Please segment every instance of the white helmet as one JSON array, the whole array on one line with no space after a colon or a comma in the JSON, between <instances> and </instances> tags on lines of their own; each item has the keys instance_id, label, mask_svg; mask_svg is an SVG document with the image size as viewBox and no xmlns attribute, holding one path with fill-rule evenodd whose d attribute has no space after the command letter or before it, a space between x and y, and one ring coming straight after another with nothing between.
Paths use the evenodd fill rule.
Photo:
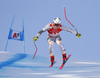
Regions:
<instances>
[{"instance_id":1,"label":"white helmet","mask_svg":"<svg viewBox=\"0 0 100 78\"><path fill-rule=\"evenodd\" d=\"M57 17L52 21L56 24L61 24L61 19L58 17Z\"/></svg>"}]
</instances>

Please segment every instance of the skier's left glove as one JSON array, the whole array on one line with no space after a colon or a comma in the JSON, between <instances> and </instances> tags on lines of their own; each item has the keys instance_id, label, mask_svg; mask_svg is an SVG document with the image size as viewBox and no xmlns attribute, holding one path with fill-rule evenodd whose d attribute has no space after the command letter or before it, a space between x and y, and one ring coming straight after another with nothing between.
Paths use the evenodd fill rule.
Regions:
<instances>
[{"instance_id":1,"label":"skier's left glove","mask_svg":"<svg viewBox=\"0 0 100 78\"><path fill-rule=\"evenodd\" d=\"M82 34L78 33L75 35L79 38L81 38L81 35Z\"/></svg>"},{"instance_id":2,"label":"skier's left glove","mask_svg":"<svg viewBox=\"0 0 100 78\"><path fill-rule=\"evenodd\" d=\"M33 39L35 42L38 38L39 37L34 37Z\"/></svg>"}]
</instances>

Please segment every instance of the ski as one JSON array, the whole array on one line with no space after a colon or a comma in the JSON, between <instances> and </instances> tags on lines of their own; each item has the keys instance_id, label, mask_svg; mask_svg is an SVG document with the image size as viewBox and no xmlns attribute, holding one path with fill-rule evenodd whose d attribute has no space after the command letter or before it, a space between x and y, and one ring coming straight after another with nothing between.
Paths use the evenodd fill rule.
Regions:
<instances>
[{"instance_id":1,"label":"ski","mask_svg":"<svg viewBox=\"0 0 100 78\"><path fill-rule=\"evenodd\" d=\"M55 60L49 67L53 67L53 66L56 62Z\"/></svg>"},{"instance_id":2,"label":"ski","mask_svg":"<svg viewBox=\"0 0 100 78\"><path fill-rule=\"evenodd\" d=\"M65 64L68 60L70 58L71 54L69 55L68 56L65 62L63 62L59 69L62 69L63 68Z\"/></svg>"}]
</instances>

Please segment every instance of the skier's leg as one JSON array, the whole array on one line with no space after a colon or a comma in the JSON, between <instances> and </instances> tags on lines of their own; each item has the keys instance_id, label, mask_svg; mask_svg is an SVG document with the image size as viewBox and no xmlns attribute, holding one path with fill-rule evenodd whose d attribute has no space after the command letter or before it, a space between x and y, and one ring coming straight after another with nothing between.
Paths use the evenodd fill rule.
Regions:
<instances>
[{"instance_id":1,"label":"skier's leg","mask_svg":"<svg viewBox=\"0 0 100 78\"><path fill-rule=\"evenodd\" d=\"M66 60L67 56L66 58L66 50L62 44L61 45L62 41L63 40L56 40L56 42L59 46L61 50L63 58L63 60Z\"/></svg>"},{"instance_id":2,"label":"skier's leg","mask_svg":"<svg viewBox=\"0 0 100 78\"><path fill-rule=\"evenodd\" d=\"M53 47L54 41L50 41L48 42L49 46L49 53L51 60L52 64L54 61L54 56Z\"/></svg>"}]
</instances>

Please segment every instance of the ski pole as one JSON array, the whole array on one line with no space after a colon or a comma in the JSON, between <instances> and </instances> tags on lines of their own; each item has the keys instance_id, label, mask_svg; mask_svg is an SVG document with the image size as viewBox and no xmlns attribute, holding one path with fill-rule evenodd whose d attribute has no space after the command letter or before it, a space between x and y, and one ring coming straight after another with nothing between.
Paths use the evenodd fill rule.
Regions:
<instances>
[{"instance_id":1,"label":"ski pole","mask_svg":"<svg viewBox=\"0 0 100 78\"><path fill-rule=\"evenodd\" d=\"M34 40L34 45L36 49L35 53L33 57L33 61L34 59L34 58L37 52L37 47L35 43L35 42Z\"/></svg>"},{"instance_id":2,"label":"ski pole","mask_svg":"<svg viewBox=\"0 0 100 78\"><path fill-rule=\"evenodd\" d=\"M78 31L72 23L67 19L66 15L66 11L65 6L63 6L64 8L64 12L66 20L71 24L69 25L73 25L72 26L76 31L78 34Z\"/></svg>"}]
</instances>

